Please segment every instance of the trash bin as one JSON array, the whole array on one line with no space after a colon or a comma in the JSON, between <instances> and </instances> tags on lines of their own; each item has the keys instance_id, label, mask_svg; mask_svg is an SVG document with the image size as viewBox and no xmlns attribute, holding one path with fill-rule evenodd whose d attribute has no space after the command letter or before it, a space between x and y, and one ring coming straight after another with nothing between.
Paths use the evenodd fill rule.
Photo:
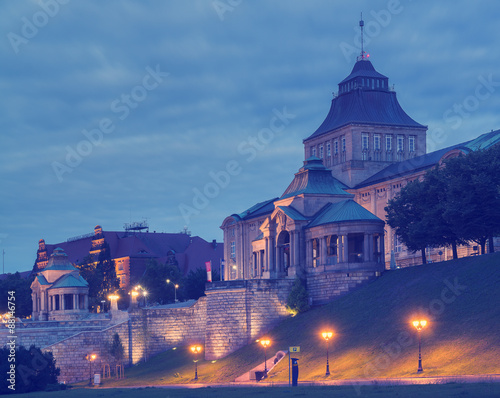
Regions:
<instances>
[{"instance_id":1,"label":"trash bin","mask_svg":"<svg viewBox=\"0 0 500 398\"><path fill-rule=\"evenodd\" d=\"M100 374L94 374L94 385L98 386L99 384L100 386Z\"/></svg>"},{"instance_id":2,"label":"trash bin","mask_svg":"<svg viewBox=\"0 0 500 398\"><path fill-rule=\"evenodd\" d=\"M298 384L298 376L299 372L298 363L299 358L291 358L292 364L292 386L297 386Z\"/></svg>"}]
</instances>

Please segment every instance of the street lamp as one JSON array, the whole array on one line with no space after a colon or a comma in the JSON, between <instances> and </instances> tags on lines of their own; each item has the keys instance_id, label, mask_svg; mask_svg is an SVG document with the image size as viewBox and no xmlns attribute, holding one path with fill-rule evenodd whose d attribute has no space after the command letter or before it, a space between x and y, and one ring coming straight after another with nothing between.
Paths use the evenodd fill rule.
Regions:
<instances>
[{"instance_id":1,"label":"street lamp","mask_svg":"<svg viewBox=\"0 0 500 398\"><path fill-rule=\"evenodd\" d=\"M421 332L423 328L427 325L427 321L425 320L416 320L412 322L413 326L416 328L418 335L418 341L419 345L418 349L419 351L418 368L417 372L419 372L419 373L423 371L422 365L421 352Z\"/></svg>"},{"instance_id":2,"label":"street lamp","mask_svg":"<svg viewBox=\"0 0 500 398\"><path fill-rule=\"evenodd\" d=\"M97 355L95 354L89 354L84 358L89 361L89 386L92 386L92 362L96 359Z\"/></svg>"},{"instance_id":3,"label":"street lamp","mask_svg":"<svg viewBox=\"0 0 500 398\"><path fill-rule=\"evenodd\" d=\"M172 283L174 286L174 302L177 302L176 294L177 290L179 287L179 285L177 284L175 284L169 279L166 280L167 284L168 284Z\"/></svg>"},{"instance_id":4,"label":"street lamp","mask_svg":"<svg viewBox=\"0 0 500 398\"><path fill-rule=\"evenodd\" d=\"M102 311L104 314L105 310L105 303L106 301L105 300L101 300L102 306Z\"/></svg>"},{"instance_id":5,"label":"street lamp","mask_svg":"<svg viewBox=\"0 0 500 398\"><path fill-rule=\"evenodd\" d=\"M326 332L322 332L322 337L325 339L327 347L326 354L326 371L325 376L329 376L330 375L329 366L329 354L328 350L329 346L329 341L332 337L333 336L333 332L329 331L324 331Z\"/></svg>"},{"instance_id":6,"label":"street lamp","mask_svg":"<svg viewBox=\"0 0 500 398\"><path fill-rule=\"evenodd\" d=\"M270 340L268 339L261 339L260 342L263 347L264 347L265 351L265 362L264 377L267 377L267 348L270 344Z\"/></svg>"},{"instance_id":7,"label":"street lamp","mask_svg":"<svg viewBox=\"0 0 500 398\"><path fill-rule=\"evenodd\" d=\"M202 347L198 345L196 345L190 347L191 351L195 354L195 361L194 359L195 365L195 376L194 380L198 380L197 368L198 356L202 349Z\"/></svg>"}]
</instances>

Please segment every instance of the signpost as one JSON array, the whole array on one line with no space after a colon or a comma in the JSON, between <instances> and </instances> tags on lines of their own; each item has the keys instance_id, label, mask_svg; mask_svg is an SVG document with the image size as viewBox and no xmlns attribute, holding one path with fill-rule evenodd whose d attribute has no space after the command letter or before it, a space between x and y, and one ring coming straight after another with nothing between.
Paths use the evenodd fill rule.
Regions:
<instances>
[{"instance_id":1,"label":"signpost","mask_svg":"<svg viewBox=\"0 0 500 398\"><path fill-rule=\"evenodd\" d=\"M300 351L300 346L293 346L289 347L289 387L291 384L291 353L299 353Z\"/></svg>"}]
</instances>

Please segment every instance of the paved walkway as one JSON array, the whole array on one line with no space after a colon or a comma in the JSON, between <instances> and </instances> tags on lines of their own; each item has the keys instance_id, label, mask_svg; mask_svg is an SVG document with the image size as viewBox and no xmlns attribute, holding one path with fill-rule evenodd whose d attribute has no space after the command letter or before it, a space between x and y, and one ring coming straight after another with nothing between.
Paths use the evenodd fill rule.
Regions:
<instances>
[{"instance_id":1,"label":"paved walkway","mask_svg":"<svg viewBox=\"0 0 500 398\"><path fill-rule=\"evenodd\" d=\"M473 375L428 377L424 376L418 377L394 378L362 379L336 380L314 381L303 381L299 379L298 386L367 386L371 385L386 386L426 384L468 383L500 383L500 374L494 375ZM288 382L269 382L264 381L260 382L250 382L214 383L200 383L180 384L158 385L146 385L115 387L100 387L103 388L143 388L147 387L164 388L183 388L224 387L288 387Z\"/></svg>"}]
</instances>

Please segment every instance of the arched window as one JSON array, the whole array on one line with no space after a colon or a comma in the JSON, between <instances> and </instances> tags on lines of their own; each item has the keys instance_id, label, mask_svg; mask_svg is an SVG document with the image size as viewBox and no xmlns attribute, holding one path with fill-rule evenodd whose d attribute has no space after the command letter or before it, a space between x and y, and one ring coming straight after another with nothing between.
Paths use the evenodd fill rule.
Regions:
<instances>
[{"instance_id":1,"label":"arched window","mask_svg":"<svg viewBox=\"0 0 500 398\"><path fill-rule=\"evenodd\" d=\"M319 264L319 240L317 239L313 239L312 242L312 260L313 267L317 267Z\"/></svg>"}]
</instances>

